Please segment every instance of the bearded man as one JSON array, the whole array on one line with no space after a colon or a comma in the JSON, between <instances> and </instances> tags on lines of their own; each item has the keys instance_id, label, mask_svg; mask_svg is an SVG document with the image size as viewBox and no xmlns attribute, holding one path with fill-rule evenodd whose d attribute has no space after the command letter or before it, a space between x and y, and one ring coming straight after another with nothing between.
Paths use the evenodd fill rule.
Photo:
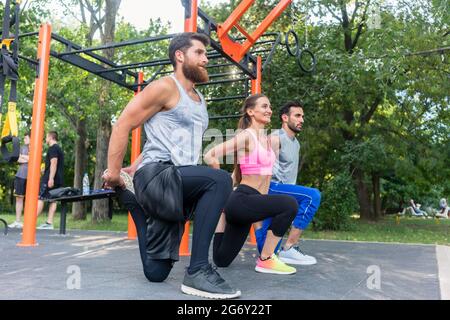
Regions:
<instances>
[{"instance_id":1,"label":"bearded man","mask_svg":"<svg viewBox=\"0 0 450 320\"><path fill-rule=\"evenodd\" d=\"M184 214L184 219L190 219L189 211L195 211L190 264L186 271L181 289L183 293L209 298L221 299L238 297L242 292L233 288L222 278L209 261L209 246L224 205L232 189L232 179L226 171L198 165L201 154L203 135L208 126L208 116L205 99L195 88L195 84L209 81L206 66L208 62L206 46L210 44L208 37L202 34L187 32L174 36L169 47L169 58L174 68L174 74L157 80L151 83L130 101L113 127L108 150L108 169L103 176L107 186L118 190L119 199L130 211L136 225L140 251L145 277L152 282L163 282L168 276L175 261L179 260L179 247L185 221L173 219L167 212ZM140 157L125 171L134 176L135 199L122 168L123 159L127 149L128 139L130 131L143 125L147 139ZM160 175L154 173L165 166L170 166ZM171 206L177 210L166 210Z\"/></svg>"}]
</instances>

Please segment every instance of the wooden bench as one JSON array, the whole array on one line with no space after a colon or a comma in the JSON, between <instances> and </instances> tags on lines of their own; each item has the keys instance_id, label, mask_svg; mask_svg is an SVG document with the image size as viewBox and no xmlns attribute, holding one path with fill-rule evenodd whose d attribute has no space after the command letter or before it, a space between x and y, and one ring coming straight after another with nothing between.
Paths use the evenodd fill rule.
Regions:
<instances>
[{"instance_id":1,"label":"wooden bench","mask_svg":"<svg viewBox=\"0 0 450 320\"><path fill-rule=\"evenodd\" d=\"M66 232L67 205L69 203L84 201L89 201L107 198L109 199L108 204L108 217L112 220L113 210L112 212L113 207L113 203L112 198L116 196L116 192L112 190L107 190L104 189L100 190L93 190L90 194L84 195L69 196L65 196L57 198L46 199L43 201L50 202L61 202L61 213L60 226L60 230L59 234L65 234Z\"/></svg>"}]
</instances>

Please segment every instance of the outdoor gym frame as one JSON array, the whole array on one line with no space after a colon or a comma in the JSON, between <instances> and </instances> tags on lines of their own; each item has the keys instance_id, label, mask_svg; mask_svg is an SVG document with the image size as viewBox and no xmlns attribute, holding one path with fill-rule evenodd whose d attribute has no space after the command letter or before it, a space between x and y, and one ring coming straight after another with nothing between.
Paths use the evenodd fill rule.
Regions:
<instances>
[{"instance_id":1,"label":"outdoor gym frame","mask_svg":"<svg viewBox=\"0 0 450 320\"><path fill-rule=\"evenodd\" d=\"M44 132L49 64L51 56L80 68L137 93L144 87L159 77L172 72L169 59L161 59L121 65L103 57L95 52L106 49L123 47L171 39L175 34L132 40L84 49L79 45L52 32L50 23L41 25L39 32L20 34L19 38L39 35L37 56L37 60L19 55L20 58L36 66L37 76L35 82L30 145L29 164L26 191L27 196L25 201L23 234L22 240L17 246L36 246L36 217L40 178L40 169ZM184 31L189 32L197 32L205 34L210 38L212 50L207 51L209 61L222 60L215 64L209 64L208 69L214 70L218 68L235 66L239 72L210 72L210 82L197 85L214 85L244 81L246 91L241 95L206 99L211 102L238 99L242 99L248 96L248 82L250 81L250 94L261 93L262 71L270 62L277 46L281 41L281 33L264 33L293 0L281 0L254 31L251 35L239 25L239 20L256 0L243 0L223 24L218 24L198 7L197 0L181 0L185 10L185 22ZM141 127L132 131L132 143L131 162L135 160L141 152ZM188 243L189 222L187 222L180 250L180 255L189 255ZM128 215L128 239L136 239L136 230L130 215ZM157 67L150 78L145 81L143 72L134 72L133 70ZM59 52L50 49L52 39L65 47L65 51ZM243 34L245 38L233 38L229 33L235 27ZM241 115L211 115L210 120L233 118ZM263 45L261 50L250 51L255 45ZM253 229L250 240L255 243ZM219 41L212 39L214 34Z\"/></svg>"}]
</instances>

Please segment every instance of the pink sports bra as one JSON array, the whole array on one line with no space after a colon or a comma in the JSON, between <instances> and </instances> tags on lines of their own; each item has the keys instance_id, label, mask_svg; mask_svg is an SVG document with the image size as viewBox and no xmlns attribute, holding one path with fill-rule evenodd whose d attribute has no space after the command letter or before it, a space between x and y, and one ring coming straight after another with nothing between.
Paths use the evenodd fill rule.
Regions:
<instances>
[{"instance_id":1,"label":"pink sports bra","mask_svg":"<svg viewBox=\"0 0 450 320\"><path fill-rule=\"evenodd\" d=\"M252 152L245 156L240 157L239 162L242 175L272 175L272 169L275 162L276 158L275 154L271 147L267 148L262 147L257 138L255 134L250 130L248 130L251 134L255 142L255 146Z\"/></svg>"}]
</instances>

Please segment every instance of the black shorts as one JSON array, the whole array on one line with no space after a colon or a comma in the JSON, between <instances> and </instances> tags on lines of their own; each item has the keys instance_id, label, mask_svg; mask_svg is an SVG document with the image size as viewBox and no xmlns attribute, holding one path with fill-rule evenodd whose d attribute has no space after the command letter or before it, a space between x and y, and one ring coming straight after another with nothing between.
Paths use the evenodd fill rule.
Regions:
<instances>
[{"instance_id":1,"label":"black shorts","mask_svg":"<svg viewBox=\"0 0 450 320\"><path fill-rule=\"evenodd\" d=\"M143 209L136 199L135 195L128 190L123 190L119 188L116 188L116 192L120 204L121 204L130 212L136 226L139 239L139 243L141 254L151 259L160 260L170 259L173 261L179 261L179 248L184 230L184 222L171 222L151 217L146 216Z\"/></svg>"},{"instance_id":2,"label":"black shorts","mask_svg":"<svg viewBox=\"0 0 450 320\"><path fill-rule=\"evenodd\" d=\"M41 182L39 196L39 200L47 200L49 197L49 191L58 188L62 187L61 186L56 184L51 188L48 187L47 182Z\"/></svg>"},{"instance_id":3,"label":"black shorts","mask_svg":"<svg viewBox=\"0 0 450 320\"><path fill-rule=\"evenodd\" d=\"M15 196L24 197L26 192L26 185L27 179L19 178L20 177L15 177L14 184L14 194Z\"/></svg>"}]
</instances>

